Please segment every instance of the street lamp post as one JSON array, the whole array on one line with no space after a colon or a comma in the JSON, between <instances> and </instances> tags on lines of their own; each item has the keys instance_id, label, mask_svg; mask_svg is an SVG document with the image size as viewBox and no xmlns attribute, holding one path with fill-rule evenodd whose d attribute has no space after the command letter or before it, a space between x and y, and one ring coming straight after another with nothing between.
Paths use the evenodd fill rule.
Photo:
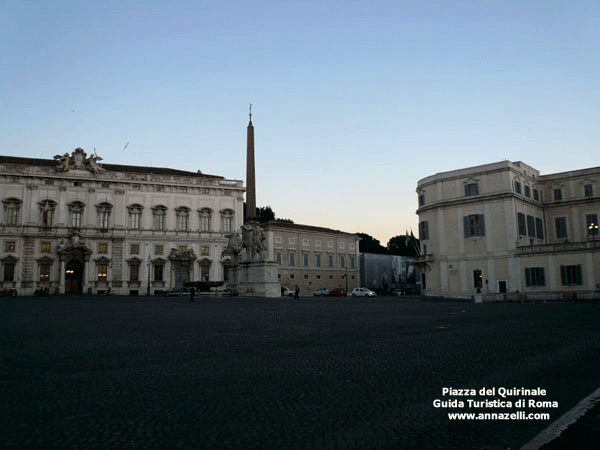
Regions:
<instances>
[{"instance_id":1,"label":"street lamp post","mask_svg":"<svg viewBox=\"0 0 600 450\"><path fill-rule=\"evenodd\" d=\"M345 276L346 284L346 294L348 294L348 269L347 267L345 268L346 272Z\"/></svg>"},{"instance_id":2,"label":"street lamp post","mask_svg":"<svg viewBox=\"0 0 600 450\"><path fill-rule=\"evenodd\" d=\"M150 296L150 270L151 266L150 255L148 255L147 272L147 296Z\"/></svg>"}]
</instances>

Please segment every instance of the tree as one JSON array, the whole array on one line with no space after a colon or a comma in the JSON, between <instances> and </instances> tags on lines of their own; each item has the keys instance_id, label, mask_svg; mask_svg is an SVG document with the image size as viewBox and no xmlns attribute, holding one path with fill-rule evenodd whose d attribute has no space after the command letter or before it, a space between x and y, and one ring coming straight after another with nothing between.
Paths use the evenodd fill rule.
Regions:
<instances>
[{"instance_id":1,"label":"tree","mask_svg":"<svg viewBox=\"0 0 600 450\"><path fill-rule=\"evenodd\" d=\"M419 252L419 241L412 235L405 234L407 235L400 235L393 237L389 240L387 244L387 248L390 254L394 255L405 256L418 256Z\"/></svg>"},{"instance_id":2,"label":"tree","mask_svg":"<svg viewBox=\"0 0 600 450\"><path fill-rule=\"evenodd\" d=\"M362 253L370 253L387 254L388 250L380 244L380 241L369 235L364 233L357 233L360 238L359 245L359 251Z\"/></svg>"},{"instance_id":3,"label":"tree","mask_svg":"<svg viewBox=\"0 0 600 450\"><path fill-rule=\"evenodd\" d=\"M265 206L267 207L257 207L256 210L256 220L260 223L265 223L272 220L275 220L275 214L270 206Z\"/></svg>"}]
</instances>

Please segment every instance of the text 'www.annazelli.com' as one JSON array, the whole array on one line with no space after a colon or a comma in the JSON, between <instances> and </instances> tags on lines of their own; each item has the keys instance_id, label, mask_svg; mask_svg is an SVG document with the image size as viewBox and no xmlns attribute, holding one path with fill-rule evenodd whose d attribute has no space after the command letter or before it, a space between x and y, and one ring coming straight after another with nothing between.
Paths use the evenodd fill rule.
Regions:
<instances>
[{"instance_id":1,"label":"text 'www.annazelli.com'","mask_svg":"<svg viewBox=\"0 0 600 450\"><path fill-rule=\"evenodd\" d=\"M523 411L518 411L511 413L448 413L448 418L451 420L550 420L550 414L546 413L530 413L528 414Z\"/></svg>"}]
</instances>

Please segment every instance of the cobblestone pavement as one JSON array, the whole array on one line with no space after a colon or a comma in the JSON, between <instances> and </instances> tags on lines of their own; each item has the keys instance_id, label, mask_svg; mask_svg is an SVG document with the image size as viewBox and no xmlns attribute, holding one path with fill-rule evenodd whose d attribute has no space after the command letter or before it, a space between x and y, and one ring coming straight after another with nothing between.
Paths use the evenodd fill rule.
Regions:
<instances>
[{"instance_id":1,"label":"cobblestone pavement","mask_svg":"<svg viewBox=\"0 0 600 450\"><path fill-rule=\"evenodd\" d=\"M200 298L192 304L185 298L86 297L0 298L0 449L275 449L518 449L600 385L600 303L480 304L398 297L358 298L247 299L234 297ZM521 409L435 408L434 399L466 401L467 397L441 395L444 387L463 389L496 388L496 395L485 398L517 401L523 396L500 398L499 388L545 388L546 396L525 398L557 402L558 408L524 408L525 413L550 413L548 420L450 420L447 412L514 412Z\"/></svg>"}]
</instances>

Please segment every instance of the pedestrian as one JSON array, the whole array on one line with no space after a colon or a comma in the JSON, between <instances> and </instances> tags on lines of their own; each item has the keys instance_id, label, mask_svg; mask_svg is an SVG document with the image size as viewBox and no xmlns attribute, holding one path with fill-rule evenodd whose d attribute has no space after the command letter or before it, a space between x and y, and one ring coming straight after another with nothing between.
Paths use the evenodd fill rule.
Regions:
<instances>
[{"instance_id":1,"label":"pedestrian","mask_svg":"<svg viewBox=\"0 0 600 450\"><path fill-rule=\"evenodd\" d=\"M300 289L297 284L296 286L295 284L295 299L299 299L299 295Z\"/></svg>"},{"instance_id":2,"label":"pedestrian","mask_svg":"<svg viewBox=\"0 0 600 450\"><path fill-rule=\"evenodd\" d=\"M195 287L192 286L190 289L189 294L190 294L189 298L189 302L193 302L196 291Z\"/></svg>"}]
</instances>

